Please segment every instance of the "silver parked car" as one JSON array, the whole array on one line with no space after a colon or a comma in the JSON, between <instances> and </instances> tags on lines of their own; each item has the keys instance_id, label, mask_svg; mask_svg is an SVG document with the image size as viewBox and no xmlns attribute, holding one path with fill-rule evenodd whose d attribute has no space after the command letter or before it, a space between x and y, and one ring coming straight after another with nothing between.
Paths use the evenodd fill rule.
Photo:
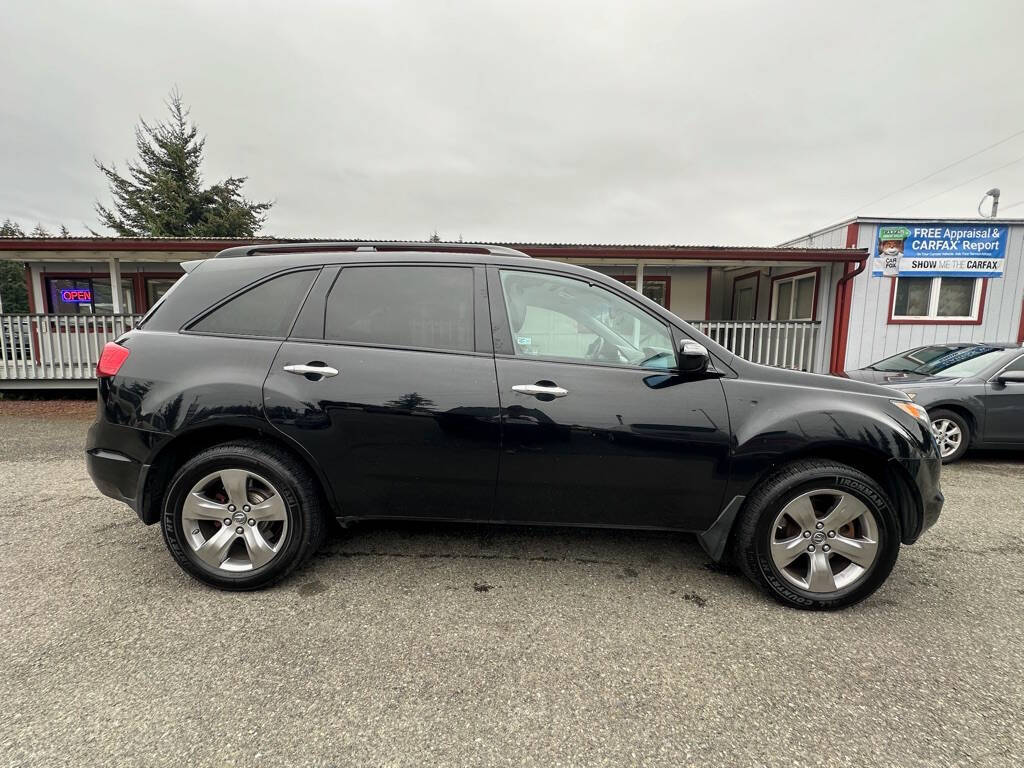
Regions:
<instances>
[{"instance_id":1,"label":"silver parked car","mask_svg":"<svg viewBox=\"0 0 1024 768\"><path fill-rule=\"evenodd\" d=\"M969 448L1024 449L1024 349L1019 344L997 343L950 343L924 346L908 350L846 374L850 378L893 387L904 392L927 409L943 463L959 460Z\"/></svg>"}]
</instances>

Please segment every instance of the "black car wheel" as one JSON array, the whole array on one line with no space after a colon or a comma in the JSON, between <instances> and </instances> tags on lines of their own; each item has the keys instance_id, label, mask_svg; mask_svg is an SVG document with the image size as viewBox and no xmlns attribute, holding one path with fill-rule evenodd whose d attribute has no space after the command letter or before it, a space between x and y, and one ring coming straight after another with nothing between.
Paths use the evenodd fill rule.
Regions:
<instances>
[{"instance_id":1,"label":"black car wheel","mask_svg":"<svg viewBox=\"0 0 1024 768\"><path fill-rule=\"evenodd\" d=\"M938 409L929 413L931 420L931 428L936 440L943 464L953 463L963 457L969 447L971 436L969 424L960 414L949 410Z\"/></svg>"},{"instance_id":2,"label":"black car wheel","mask_svg":"<svg viewBox=\"0 0 1024 768\"><path fill-rule=\"evenodd\" d=\"M861 471L839 463L822 461L801 461L790 464L769 478L747 499L735 532L735 555L741 569L756 584L783 603L803 609L822 610L842 608L867 598L884 582L896 562L899 549L899 528L892 504L879 484Z\"/></svg>"},{"instance_id":3,"label":"black car wheel","mask_svg":"<svg viewBox=\"0 0 1024 768\"><path fill-rule=\"evenodd\" d=\"M316 484L305 468L286 452L258 443L240 442L210 447L184 464L176 473L165 498L161 523L166 545L180 567L199 580L219 588L237 590L257 589L273 584L310 557L318 549L326 528Z\"/></svg>"}]
</instances>

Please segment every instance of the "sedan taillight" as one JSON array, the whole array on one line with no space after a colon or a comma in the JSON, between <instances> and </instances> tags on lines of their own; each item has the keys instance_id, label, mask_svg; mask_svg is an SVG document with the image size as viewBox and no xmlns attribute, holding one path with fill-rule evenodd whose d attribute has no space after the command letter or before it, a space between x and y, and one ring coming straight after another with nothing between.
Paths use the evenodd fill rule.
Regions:
<instances>
[{"instance_id":1,"label":"sedan taillight","mask_svg":"<svg viewBox=\"0 0 1024 768\"><path fill-rule=\"evenodd\" d=\"M123 364L130 354L129 349L113 342L109 342L104 346L97 365L97 377L102 378L111 377L117 374Z\"/></svg>"}]
</instances>

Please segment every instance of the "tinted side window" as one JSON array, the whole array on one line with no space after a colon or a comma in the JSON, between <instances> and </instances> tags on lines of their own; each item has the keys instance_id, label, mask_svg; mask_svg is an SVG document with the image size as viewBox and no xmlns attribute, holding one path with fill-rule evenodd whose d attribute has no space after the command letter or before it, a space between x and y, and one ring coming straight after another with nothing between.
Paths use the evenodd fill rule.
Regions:
<instances>
[{"instance_id":1,"label":"tinted side window","mask_svg":"<svg viewBox=\"0 0 1024 768\"><path fill-rule=\"evenodd\" d=\"M379 267L351 267L343 269L328 298L326 310L325 338L337 341L456 351L474 351L473 273L471 268L426 266L383 266Z\"/></svg>"},{"instance_id":2,"label":"tinted side window","mask_svg":"<svg viewBox=\"0 0 1024 768\"><path fill-rule=\"evenodd\" d=\"M190 330L209 333L250 336L286 337L302 301L305 297L316 274L316 269L283 274L260 284L229 301L191 326Z\"/></svg>"}]
</instances>

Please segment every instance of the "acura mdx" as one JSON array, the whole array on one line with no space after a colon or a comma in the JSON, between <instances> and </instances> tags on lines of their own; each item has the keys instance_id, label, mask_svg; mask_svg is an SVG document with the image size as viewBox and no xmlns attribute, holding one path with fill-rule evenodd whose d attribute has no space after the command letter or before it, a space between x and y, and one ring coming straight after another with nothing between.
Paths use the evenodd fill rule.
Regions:
<instances>
[{"instance_id":1,"label":"acura mdx","mask_svg":"<svg viewBox=\"0 0 1024 768\"><path fill-rule=\"evenodd\" d=\"M867 597L885 581L903 544L911 544L936 520L941 510L940 460L925 409L891 387L751 364L615 279L582 267L533 259L520 252L495 246L354 242L232 247L212 259L183 263L186 273L135 328L104 348L98 367L98 412L86 444L89 472L100 491L131 506L145 524L160 524L168 550L183 570L209 585L238 590L261 588L281 579L317 551L332 517L341 523L384 518L692 531L713 561L732 560L754 583L785 604L808 609L839 608Z\"/></svg>"}]
</instances>

